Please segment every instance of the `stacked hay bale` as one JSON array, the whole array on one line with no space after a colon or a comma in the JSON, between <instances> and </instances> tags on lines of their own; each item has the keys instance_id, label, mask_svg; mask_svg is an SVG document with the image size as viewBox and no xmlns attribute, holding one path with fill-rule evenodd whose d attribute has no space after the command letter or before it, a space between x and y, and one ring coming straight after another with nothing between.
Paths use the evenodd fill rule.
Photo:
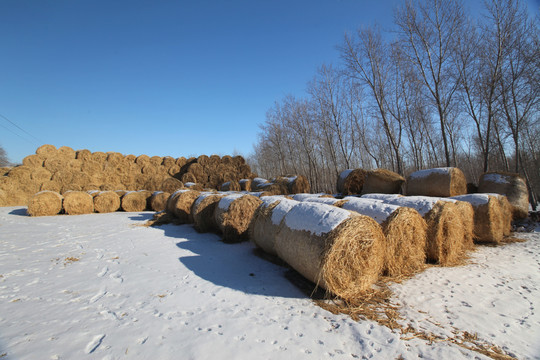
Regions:
<instances>
[{"instance_id":1,"label":"stacked hay bale","mask_svg":"<svg viewBox=\"0 0 540 360\"><path fill-rule=\"evenodd\" d=\"M397 194L401 193L401 189L405 182L405 178L398 174L394 172L388 170L382 169L375 169L367 172L362 189L362 194L376 193Z\"/></svg>"},{"instance_id":2,"label":"stacked hay bale","mask_svg":"<svg viewBox=\"0 0 540 360\"><path fill-rule=\"evenodd\" d=\"M446 168L438 168L422 170L414 172L408 176L406 184L406 195L411 196L418 195L422 196L441 197L449 197L467 194L467 182L464 174L460 169L452 167L448 167Z\"/></svg>"},{"instance_id":3,"label":"stacked hay bale","mask_svg":"<svg viewBox=\"0 0 540 360\"><path fill-rule=\"evenodd\" d=\"M185 183L195 183L200 185L204 188L217 189L223 184L229 182L237 182L242 179L250 179L254 177L249 166L245 163L245 159L240 156L227 156L220 157L216 155L209 156L202 155L197 158L183 159L176 163L180 165L180 170L173 176Z\"/></svg>"},{"instance_id":4,"label":"stacked hay bale","mask_svg":"<svg viewBox=\"0 0 540 360\"><path fill-rule=\"evenodd\" d=\"M301 193L309 193L311 189L308 181L306 177L301 175L289 175L285 176L281 176L268 180L260 178L255 178L249 183L250 187L249 190L259 192L263 192L267 195L285 195Z\"/></svg>"},{"instance_id":5,"label":"stacked hay bale","mask_svg":"<svg viewBox=\"0 0 540 360\"><path fill-rule=\"evenodd\" d=\"M338 177L336 187L338 192L344 196L356 194L361 194L363 189L364 184L368 171L360 168L358 169L349 169L342 171Z\"/></svg>"},{"instance_id":6,"label":"stacked hay bale","mask_svg":"<svg viewBox=\"0 0 540 360\"><path fill-rule=\"evenodd\" d=\"M513 216L516 219L525 218L528 216L529 204L528 196L529 197L526 181L518 174L502 172L492 172L483 174L480 178L478 189L478 192L483 193L494 193L504 195L506 196L512 208Z\"/></svg>"}]
</instances>

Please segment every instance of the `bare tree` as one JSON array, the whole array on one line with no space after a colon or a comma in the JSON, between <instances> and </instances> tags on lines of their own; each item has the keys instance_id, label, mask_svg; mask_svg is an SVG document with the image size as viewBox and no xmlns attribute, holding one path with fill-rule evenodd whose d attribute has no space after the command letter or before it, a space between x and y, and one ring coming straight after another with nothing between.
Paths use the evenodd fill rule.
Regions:
<instances>
[{"instance_id":1,"label":"bare tree","mask_svg":"<svg viewBox=\"0 0 540 360\"><path fill-rule=\"evenodd\" d=\"M11 163L10 163L6 152L2 146L0 146L0 167L3 167L10 166Z\"/></svg>"}]
</instances>

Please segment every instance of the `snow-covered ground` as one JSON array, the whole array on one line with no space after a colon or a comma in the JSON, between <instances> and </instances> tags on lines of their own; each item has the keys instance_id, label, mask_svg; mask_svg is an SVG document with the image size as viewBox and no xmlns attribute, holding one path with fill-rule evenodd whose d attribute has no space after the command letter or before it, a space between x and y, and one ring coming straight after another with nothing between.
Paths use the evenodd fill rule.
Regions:
<instances>
[{"instance_id":1,"label":"snow-covered ground","mask_svg":"<svg viewBox=\"0 0 540 360\"><path fill-rule=\"evenodd\" d=\"M469 265L452 268L432 267L408 281L391 285L395 303L400 304L403 329L411 325L417 334L392 330L373 321L355 321L347 315L334 315L318 306L284 276L288 270L256 256L251 243L224 244L217 235L197 233L190 225L151 227L139 226L152 217L150 212L100 214L29 218L22 207L0 207L0 359L289 359L356 358L392 359L431 359L488 358L482 354L444 339L467 336L488 347L493 345L520 359L540 358L540 310L540 264L540 233L519 234L528 241L497 247L479 247L472 257Z\"/></svg>"}]
</instances>

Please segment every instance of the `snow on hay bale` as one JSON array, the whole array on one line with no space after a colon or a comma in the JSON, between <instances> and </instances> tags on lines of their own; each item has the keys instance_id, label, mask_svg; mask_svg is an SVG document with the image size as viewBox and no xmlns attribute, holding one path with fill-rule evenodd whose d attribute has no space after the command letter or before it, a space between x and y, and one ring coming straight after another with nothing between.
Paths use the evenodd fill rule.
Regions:
<instances>
[{"instance_id":1,"label":"snow on hay bale","mask_svg":"<svg viewBox=\"0 0 540 360\"><path fill-rule=\"evenodd\" d=\"M232 194L221 198L214 212L214 220L223 235L223 240L230 243L243 241L248 239L248 230L250 223L257 208L262 202L259 198L248 194Z\"/></svg>"},{"instance_id":2,"label":"snow on hay bale","mask_svg":"<svg viewBox=\"0 0 540 360\"><path fill-rule=\"evenodd\" d=\"M372 199L350 197L346 197L342 207L347 210L356 212L363 215L371 217L381 225L386 238L384 250L384 274L390 276L411 275L423 268L426 260L426 246L427 224L420 214L415 210L411 208L388 204Z\"/></svg>"},{"instance_id":3,"label":"snow on hay bale","mask_svg":"<svg viewBox=\"0 0 540 360\"><path fill-rule=\"evenodd\" d=\"M333 197L325 196L321 197L309 197L304 200L305 201L310 202L319 203L336 206L337 207L342 207L348 200L341 199L337 199Z\"/></svg>"},{"instance_id":4,"label":"snow on hay bale","mask_svg":"<svg viewBox=\"0 0 540 360\"><path fill-rule=\"evenodd\" d=\"M153 211L161 211L165 210L168 198L170 197L170 192L157 191L153 192L149 200L149 208Z\"/></svg>"},{"instance_id":5,"label":"snow on hay bale","mask_svg":"<svg viewBox=\"0 0 540 360\"><path fill-rule=\"evenodd\" d=\"M409 196L416 195L438 197L449 197L467 194L467 182L464 174L460 169L453 167L447 167L445 168L436 168L417 171L409 175L406 184L406 194Z\"/></svg>"},{"instance_id":6,"label":"snow on hay bale","mask_svg":"<svg viewBox=\"0 0 540 360\"><path fill-rule=\"evenodd\" d=\"M251 188L252 180L250 179L241 179L240 181L239 179L240 190L243 191L249 191L253 190Z\"/></svg>"},{"instance_id":7,"label":"snow on hay bale","mask_svg":"<svg viewBox=\"0 0 540 360\"><path fill-rule=\"evenodd\" d=\"M305 202L301 202L293 206L283 219L276 237L275 247L278 256L306 278L330 292L346 300L355 300L377 280L383 265L383 257L384 235L380 226L371 218L329 205Z\"/></svg>"},{"instance_id":8,"label":"snow on hay bale","mask_svg":"<svg viewBox=\"0 0 540 360\"><path fill-rule=\"evenodd\" d=\"M287 186L288 194L305 193L309 193L311 189L308 181L306 177L302 175L288 175L280 178Z\"/></svg>"},{"instance_id":9,"label":"snow on hay bale","mask_svg":"<svg viewBox=\"0 0 540 360\"><path fill-rule=\"evenodd\" d=\"M193 218L191 214L191 209L196 199L200 196L201 192L194 190L190 190L186 191L179 191L172 201L171 206L172 212L179 222L184 224L189 223L193 223Z\"/></svg>"},{"instance_id":10,"label":"snow on hay bale","mask_svg":"<svg viewBox=\"0 0 540 360\"><path fill-rule=\"evenodd\" d=\"M214 215L215 209L221 198L226 195L215 193L204 193L199 196L192 205L191 212L193 219L194 223L194 227L197 231L202 233L209 232L217 232L219 228L214 219Z\"/></svg>"},{"instance_id":11,"label":"snow on hay bale","mask_svg":"<svg viewBox=\"0 0 540 360\"><path fill-rule=\"evenodd\" d=\"M93 190L95 191L89 192L93 197L94 207L95 212L100 213L105 213L114 212L120 209L121 201L120 196L116 192L112 191L97 191Z\"/></svg>"},{"instance_id":12,"label":"snow on hay bale","mask_svg":"<svg viewBox=\"0 0 540 360\"><path fill-rule=\"evenodd\" d=\"M59 214L61 212L62 208L63 197L57 192L49 191L42 191L33 195L29 202L27 210L28 215L33 216L51 216Z\"/></svg>"},{"instance_id":13,"label":"snow on hay bale","mask_svg":"<svg viewBox=\"0 0 540 360\"><path fill-rule=\"evenodd\" d=\"M497 172L483 174L480 178L478 190L481 193L495 193L505 195L512 207L513 217L517 219L522 218L526 218L528 215L528 209L529 205L528 200L529 195L525 180L518 174L513 173Z\"/></svg>"},{"instance_id":14,"label":"snow on hay bale","mask_svg":"<svg viewBox=\"0 0 540 360\"><path fill-rule=\"evenodd\" d=\"M262 202L257 208L255 212L251 223L248 230L250 240L257 246L267 253L276 256L275 243L276 237L280 227L280 224L283 218L298 201L293 200L280 196L266 196L261 198Z\"/></svg>"},{"instance_id":15,"label":"snow on hay bale","mask_svg":"<svg viewBox=\"0 0 540 360\"><path fill-rule=\"evenodd\" d=\"M139 212L145 210L147 206L147 194L142 192L136 191L128 191L122 196L121 201L121 207L123 211L130 212Z\"/></svg>"},{"instance_id":16,"label":"snow on hay bale","mask_svg":"<svg viewBox=\"0 0 540 360\"><path fill-rule=\"evenodd\" d=\"M241 191L242 189L239 182L237 181L232 180L221 184L219 191Z\"/></svg>"},{"instance_id":17,"label":"snow on hay bale","mask_svg":"<svg viewBox=\"0 0 540 360\"><path fill-rule=\"evenodd\" d=\"M396 194L400 193L402 185L405 183L405 178L398 174L394 172L384 169L377 169L368 171L363 186L362 190L362 194L375 193L381 193Z\"/></svg>"},{"instance_id":18,"label":"snow on hay bale","mask_svg":"<svg viewBox=\"0 0 540 360\"><path fill-rule=\"evenodd\" d=\"M337 192L343 195L361 194L367 172L366 170L360 168L358 169L349 169L342 171L338 177L337 182Z\"/></svg>"},{"instance_id":19,"label":"snow on hay bale","mask_svg":"<svg viewBox=\"0 0 540 360\"><path fill-rule=\"evenodd\" d=\"M172 215L174 215L174 209L175 203L177 200L177 198L181 192L190 191L185 189L184 189L182 190L178 190L172 193L171 194L168 199L166 205L165 211L171 214Z\"/></svg>"},{"instance_id":20,"label":"snow on hay bale","mask_svg":"<svg viewBox=\"0 0 540 360\"><path fill-rule=\"evenodd\" d=\"M91 195L86 192L80 191L68 191L63 194L64 198L63 205L65 213L69 215L73 215L88 214L93 213L94 209L93 198Z\"/></svg>"},{"instance_id":21,"label":"snow on hay bale","mask_svg":"<svg viewBox=\"0 0 540 360\"><path fill-rule=\"evenodd\" d=\"M504 230L505 224L503 210L501 207L501 202L496 197L486 194L477 193L452 197L452 199L468 203L471 205L474 210L474 230L473 232L475 241L481 243L500 243L504 236Z\"/></svg>"}]
</instances>

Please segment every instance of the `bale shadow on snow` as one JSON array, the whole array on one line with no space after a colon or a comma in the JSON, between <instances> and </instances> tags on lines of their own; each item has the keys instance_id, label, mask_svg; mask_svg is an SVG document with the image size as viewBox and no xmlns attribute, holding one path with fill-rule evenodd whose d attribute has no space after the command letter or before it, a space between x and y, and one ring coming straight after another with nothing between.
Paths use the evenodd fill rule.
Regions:
<instances>
[{"instance_id":1,"label":"bale shadow on snow","mask_svg":"<svg viewBox=\"0 0 540 360\"><path fill-rule=\"evenodd\" d=\"M134 215L127 217L131 220L136 221L145 221L145 222L152 219L155 212L137 212L139 213L134 213Z\"/></svg>"},{"instance_id":2,"label":"bale shadow on snow","mask_svg":"<svg viewBox=\"0 0 540 360\"><path fill-rule=\"evenodd\" d=\"M21 208L18 208L11 211L8 213L11 215L23 216L28 217L27 210L27 208L25 207Z\"/></svg>"}]
</instances>

